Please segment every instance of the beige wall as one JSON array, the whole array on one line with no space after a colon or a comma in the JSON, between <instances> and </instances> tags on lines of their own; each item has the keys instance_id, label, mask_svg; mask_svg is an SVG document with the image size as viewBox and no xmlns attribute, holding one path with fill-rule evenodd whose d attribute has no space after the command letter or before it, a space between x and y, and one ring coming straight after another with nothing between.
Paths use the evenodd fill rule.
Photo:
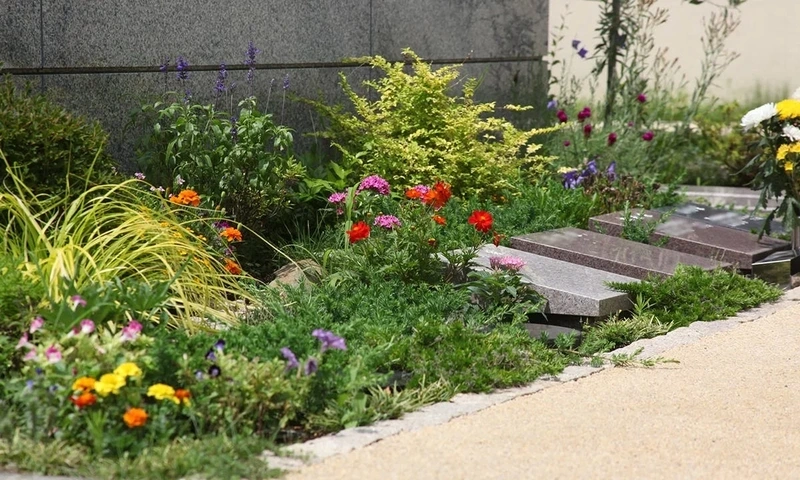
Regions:
<instances>
[{"instance_id":1,"label":"beige wall","mask_svg":"<svg viewBox=\"0 0 800 480\"><path fill-rule=\"evenodd\" d=\"M797 33L800 26L800 0L749 0L739 8L741 23L728 42L728 47L740 55L717 82L716 95L729 99L752 100L758 88L772 96L777 96L791 92L800 85L800 37ZM691 5L681 0L658 0L657 5L669 9L670 19L656 33L657 46L668 46L671 57L678 58L681 70L691 81L699 75L702 50L700 40L703 33L703 17L716 8L710 5ZM569 46L571 39L577 38L592 46L596 44L596 39L592 38L599 16L599 2L588 0L551 0L550 15L551 35L562 22L561 16L568 13L564 42L558 54L559 58L571 60L572 71L578 74L589 73L594 62L580 59ZM725 4L727 0L710 0L718 4Z\"/></svg>"}]
</instances>

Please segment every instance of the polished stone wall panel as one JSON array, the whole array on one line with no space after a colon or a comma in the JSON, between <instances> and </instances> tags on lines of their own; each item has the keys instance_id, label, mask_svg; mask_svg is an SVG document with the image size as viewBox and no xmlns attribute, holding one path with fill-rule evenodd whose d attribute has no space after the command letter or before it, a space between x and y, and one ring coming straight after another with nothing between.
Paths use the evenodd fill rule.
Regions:
<instances>
[{"instance_id":1,"label":"polished stone wall panel","mask_svg":"<svg viewBox=\"0 0 800 480\"><path fill-rule=\"evenodd\" d=\"M38 1L12 0L3 0L0 4L0 61L4 67L36 67L40 65L41 57L41 50L40 13Z\"/></svg>"}]
</instances>

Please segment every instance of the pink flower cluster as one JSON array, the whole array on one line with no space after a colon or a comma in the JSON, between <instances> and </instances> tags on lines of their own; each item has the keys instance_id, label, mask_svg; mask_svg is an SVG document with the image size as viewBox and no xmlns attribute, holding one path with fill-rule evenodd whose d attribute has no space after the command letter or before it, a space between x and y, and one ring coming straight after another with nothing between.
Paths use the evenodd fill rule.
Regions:
<instances>
[{"instance_id":1,"label":"pink flower cluster","mask_svg":"<svg viewBox=\"0 0 800 480\"><path fill-rule=\"evenodd\" d=\"M512 256L494 256L489 258L491 268L497 270L501 270L517 272L523 268L527 264L522 259Z\"/></svg>"},{"instance_id":2,"label":"pink flower cluster","mask_svg":"<svg viewBox=\"0 0 800 480\"><path fill-rule=\"evenodd\" d=\"M372 175L363 179L358 187L357 192L360 192L364 190L371 190L381 195L390 195L390 186L388 182L380 176L376 175Z\"/></svg>"},{"instance_id":3,"label":"pink flower cluster","mask_svg":"<svg viewBox=\"0 0 800 480\"><path fill-rule=\"evenodd\" d=\"M391 231L394 227L401 227L401 222L396 216L390 215L379 215L375 217L373 225L381 227Z\"/></svg>"}]
</instances>

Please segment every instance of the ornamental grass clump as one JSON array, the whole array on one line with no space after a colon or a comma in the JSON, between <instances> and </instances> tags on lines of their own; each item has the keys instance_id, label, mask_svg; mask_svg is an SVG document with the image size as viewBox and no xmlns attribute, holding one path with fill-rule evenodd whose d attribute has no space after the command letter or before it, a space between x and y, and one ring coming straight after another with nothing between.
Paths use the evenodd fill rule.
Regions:
<instances>
[{"instance_id":1,"label":"ornamental grass clump","mask_svg":"<svg viewBox=\"0 0 800 480\"><path fill-rule=\"evenodd\" d=\"M57 302L63 297L63 281L69 281L78 291L94 284L105 284L115 279L132 279L149 284L170 281L166 304L169 308L169 322L190 329L199 328L198 320L209 319L228 324L237 324L238 320L230 305L229 299L255 300L239 282L234 270L204 238L193 230L204 223L192 210L196 194L180 194L191 206L176 205L157 194L145 191L138 180L91 187L68 200L47 196L36 196L13 174L13 188L0 192L0 211L7 221L1 246L7 254L22 260L22 268L26 281L42 285L49 300ZM230 242L241 240L241 232L225 231L224 238L216 239L220 249L231 249Z\"/></svg>"},{"instance_id":2,"label":"ornamental grass clump","mask_svg":"<svg viewBox=\"0 0 800 480\"><path fill-rule=\"evenodd\" d=\"M503 190L513 190L514 179L519 178L521 169L533 174L541 173L550 159L536 154L541 146L530 141L535 136L555 129L520 130L503 118L498 117L495 103L478 103L473 99L478 83L475 79L465 80L460 96L452 96L449 91L460 76L457 66L448 66L435 70L407 48L402 54L411 62L412 74L406 73L406 64L402 62L392 63L379 56L361 59L382 74L381 78L363 83L376 93L375 100L360 96L353 89L344 75L340 74L342 88L354 106L354 114L317 102L309 102L330 120L329 129L318 135L329 139L344 153L345 168L360 176L375 173L386 179L396 187L404 190L425 182L434 176L451 185L455 195L489 197ZM508 105L503 108L509 111L526 111L526 107Z\"/></svg>"}]
</instances>

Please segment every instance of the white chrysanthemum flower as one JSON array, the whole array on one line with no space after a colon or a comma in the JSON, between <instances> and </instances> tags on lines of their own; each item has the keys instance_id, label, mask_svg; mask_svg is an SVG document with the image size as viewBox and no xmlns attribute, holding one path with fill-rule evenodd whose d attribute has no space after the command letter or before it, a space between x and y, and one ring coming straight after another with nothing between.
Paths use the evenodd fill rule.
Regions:
<instances>
[{"instance_id":1,"label":"white chrysanthemum flower","mask_svg":"<svg viewBox=\"0 0 800 480\"><path fill-rule=\"evenodd\" d=\"M768 103L752 110L743 116L741 121L741 125L744 131L750 130L764 121L774 117L777 113L777 109L775 103Z\"/></svg>"},{"instance_id":2,"label":"white chrysanthemum flower","mask_svg":"<svg viewBox=\"0 0 800 480\"><path fill-rule=\"evenodd\" d=\"M791 98L796 100L800 100L800 88L798 88L791 96Z\"/></svg>"},{"instance_id":3,"label":"white chrysanthemum flower","mask_svg":"<svg viewBox=\"0 0 800 480\"><path fill-rule=\"evenodd\" d=\"M796 127L792 125L786 125L783 129L783 135L789 139L794 142L800 141L800 128Z\"/></svg>"}]
</instances>

